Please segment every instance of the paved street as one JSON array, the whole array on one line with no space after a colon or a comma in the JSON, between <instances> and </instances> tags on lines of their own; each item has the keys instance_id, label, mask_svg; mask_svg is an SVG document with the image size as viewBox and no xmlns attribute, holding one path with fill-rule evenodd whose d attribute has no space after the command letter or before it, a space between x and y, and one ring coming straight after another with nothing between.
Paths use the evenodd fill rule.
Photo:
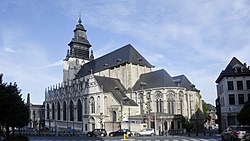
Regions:
<instances>
[{"instance_id":1,"label":"paved street","mask_svg":"<svg viewBox=\"0 0 250 141\"><path fill-rule=\"evenodd\" d=\"M194 136L189 137L185 136L155 136L153 137L131 137L126 140L129 141L216 141L220 140L220 137L218 136L202 136L198 137ZM87 137L83 136L73 137L69 137L51 136L42 136L44 137L32 136L34 137L29 137L30 141L123 141L123 137Z\"/></svg>"}]
</instances>

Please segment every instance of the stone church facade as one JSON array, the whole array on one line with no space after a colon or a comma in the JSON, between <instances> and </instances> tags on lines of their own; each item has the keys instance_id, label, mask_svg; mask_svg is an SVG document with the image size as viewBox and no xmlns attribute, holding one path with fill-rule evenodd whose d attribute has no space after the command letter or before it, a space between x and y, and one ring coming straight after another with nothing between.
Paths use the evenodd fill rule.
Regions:
<instances>
[{"instance_id":1,"label":"stone church facade","mask_svg":"<svg viewBox=\"0 0 250 141\"><path fill-rule=\"evenodd\" d=\"M45 91L45 126L58 130L71 129L85 132L90 131L96 128L105 128L108 132L116 130L120 128L130 128L132 131L140 128L133 128L135 125L144 123L148 128L154 128L157 134L161 131L174 131L183 130L181 119L184 117L197 123L201 122L197 127L202 125L203 121L202 116L202 102L200 92L187 78L185 75L171 77L164 69L153 71L154 66L149 63L133 46L129 44L95 59L92 51L90 51L91 45L87 39L86 30L82 24L81 18L78 22L74 31L74 36L69 44L69 49L63 63L63 82L49 87Z\"/></svg>"}]
</instances>

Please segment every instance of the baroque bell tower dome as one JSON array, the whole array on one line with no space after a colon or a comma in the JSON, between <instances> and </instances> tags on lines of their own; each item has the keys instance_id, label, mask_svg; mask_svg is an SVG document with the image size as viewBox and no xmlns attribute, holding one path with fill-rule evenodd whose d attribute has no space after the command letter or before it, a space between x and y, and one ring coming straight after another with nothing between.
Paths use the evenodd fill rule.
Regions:
<instances>
[{"instance_id":1,"label":"baroque bell tower dome","mask_svg":"<svg viewBox=\"0 0 250 141\"><path fill-rule=\"evenodd\" d=\"M69 45L69 49L68 49L66 57L63 61L63 81L70 81L75 78L75 76L80 69L82 65L90 61L90 53L89 49L91 46L87 38L86 31L87 31L82 24L82 22L81 18L79 18L78 23L76 26L76 27L73 32L74 32L74 35L72 39L68 45Z\"/></svg>"}]
</instances>

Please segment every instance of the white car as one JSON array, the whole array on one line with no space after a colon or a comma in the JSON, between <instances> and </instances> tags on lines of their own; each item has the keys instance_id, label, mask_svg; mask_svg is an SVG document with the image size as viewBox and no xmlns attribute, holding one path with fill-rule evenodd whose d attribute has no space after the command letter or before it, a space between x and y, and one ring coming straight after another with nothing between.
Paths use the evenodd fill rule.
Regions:
<instances>
[{"instance_id":1,"label":"white car","mask_svg":"<svg viewBox=\"0 0 250 141\"><path fill-rule=\"evenodd\" d=\"M143 129L140 131L135 133L136 136L154 136L155 134L154 129L152 128L145 128L147 129Z\"/></svg>"}]
</instances>

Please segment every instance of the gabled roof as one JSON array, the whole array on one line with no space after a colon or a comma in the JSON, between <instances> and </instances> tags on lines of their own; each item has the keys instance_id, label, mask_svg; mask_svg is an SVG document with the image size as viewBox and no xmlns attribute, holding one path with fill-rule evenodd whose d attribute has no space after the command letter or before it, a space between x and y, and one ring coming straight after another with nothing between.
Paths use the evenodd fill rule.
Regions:
<instances>
[{"instance_id":1,"label":"gabled roof","mask_svg":"<svg viewBox=\"0 0 250 141\"><path fill-rule=\"evenodd\" d=\"M133 90L139 90L143 88L144 89L152 88L163 87L175 87L177 86L174 81L173 81L171 76L163 69L152 72L143 74L142 74L139 79L135 84L133 87Z\"/></svg>"},{"instance_id":2,"label":"gabled roof","mask_svg":"<svg viewBox=\"0 0 250 141\"><path fill-rule=\"evenodd\" d=\"M200 91L196 89L194 84L191 83L185 75L178 75L180 76L176 76L172 77L173 81L175 82L178 87L178 84L180 88L181 87L188 89L186 90L191 90Z\"/></svg>"},{"instance_id":3,"label":"gabled roof","mask_svg":"<svg viewBox=\"0 0 250 141\"><path fill-rule=\"evenodd\" d=\"M124 87L121 83L119 79L112 78L99 76L94 76L98 84L102 87L103 91L107 93L107 92L111 92L113 96L119 103L123 100L123 105L133 106L137 106L137 105L133 100L128 98L125 93L126 89ZM125 98L128 100L126 102L122 99Z\"/></svg>"},{"instance_id":4,"label":"gabled roof","mask_svg":"<svg viewBox=\"0 0 250 141\"><path fill-rule=\"evenodd\" d=\"M128 45L122 47L114 51L96 59L87 63L83 65L79 72L78 71L77 77L80 77L88 75L92 71L93 73L101 71L106 69L111 68L122 65L122 64L129 63L138 64L142 66L151 67L155 67L149 63L132 45L128 44Z\"/></svg>"},{"instance_id":5,"label":"gabled roof","mask_svg":"<svg viewBox=\"0 0 250 141\"><path fill-rule=\"evenodd\" d=\"M250 71L247 67L247 66L243 64L235 57L232 58L232 59L225 69L226 70L222 70L219 76L216 81L216 83L219 83L223 77L238 76L250 76Z\"/></svg>"}]
</instances>

